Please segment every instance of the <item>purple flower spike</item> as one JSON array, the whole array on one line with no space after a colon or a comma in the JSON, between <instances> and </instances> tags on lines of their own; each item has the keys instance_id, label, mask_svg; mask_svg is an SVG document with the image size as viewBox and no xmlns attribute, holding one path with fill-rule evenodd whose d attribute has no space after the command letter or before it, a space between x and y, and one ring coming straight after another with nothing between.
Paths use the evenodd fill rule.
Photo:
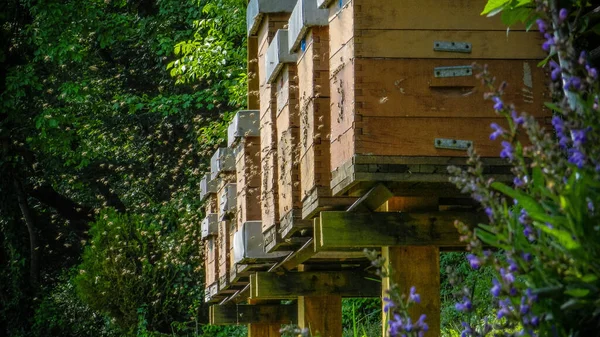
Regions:
<instances>
[{"instance_id":1,"label":"purple flower spike","mask_svg":"<svg viewBox=\"0 0 600 337\"><path fill-rule=\"evenodd\" d=\"M515 159L514 158L514 149L511 143L507 141L502 141L502 145L503 149L500 154L501 159L502 158L505 158L511 160Z\"/></svg>"},{"instance_id":2,"label":"purple flower spike","mask_svg":"<svg viewBox=\"0 0 600 337\"><path fill-rule=\"evenodd\" d=\"M568 11L564 8L562 8L559 12L559 19L561 23L567 19L568 15Z\"/></svg>"},{"instance_id":3,"label":"purple flower spike","mask_svg":"<svg viewBox=\"0 0 600 337\"><path fill-rule=\"evenodd\" d=\"M581 89L581 79L578 77L574 76L570 78L569 79L565 85L565 89L573 91Z\"/></svg>"},{"instance_id":4,"label":"purple flower spike","mask_svg":"<svg viewBox=\"0 0 600 337\"><path fill-rule=\"evenodd\" d=\"M481 262L479 258L476 255L470 254L466 256L472 269L477 269L481 266Z\"/></svg>"},{"instance_id":5,"label":"purple flower spike","mask_svg":"<svg viewBox=\"0 0 600 337\"><path fill-rule=\"evenodd\" d=\"M497 138L505 133L505 130L496 123L491 123L490 125L493 130L494 128L494 132L490 134L490 139L492 140L496 140Z\"/></svg>"},{"instance_id":6,"label":"purple flower spike","mask_svg":"<svg viewBox=\"0 0 600 337\"><path fill-rule=\"evenodd\" d=\"M580 151L576 149L570 149L569 152L569 157L568 161L573 164L577 166L578 168L582 168L584 165L586 161L586 156Z\"/></svg>"},{"instance_id":7,"label":"purple flower spike","mask_svg":"<svg viewBox=\"0 0 600 337\"><path fill-rule=\"evenodd\" d=\"M597 79L598 75L597 69L592 67L588 65L586 65L586 69L588 73L588 76L593 79Z\"/></svg>"},{"instance_id":8,"label":"purple flower spike","mask_svg":"<svg viewBox=\"0 0 600 337\"><path fill-rule=\"evenodd\" d=\"M415 303L419 304L420 302L420 295L416 293L416 289L414 286L410 288L409 300Z\"/></svg>"},{"instance_id":9,"label":"purple flower spike","mask_svg":"<svg viewBox=\"0 0 600 337\"><path fill-rule=\"evenodd\" d=\"M578 62L580 65L584 65L586 63L587 59L587 55L585 51L582 51L580 54L579 59L578 57Z\"/></svg>"},{"instance_id":10,"label":"purple flower spike","mask_svg":"<svg viewBox=\"0 0 600 337\"><path fill-rule=\"evenodd\" d=\"M523 125L525 121L525 119L523 116L519 116L516 110L512 110L511 112L511 116L514 122L518 125Z\"/></svg>"},{"instance_id":11,"label":"purple flower spike","mask_svg":"<svg viewBox=\"0 0 600 337\"><path fill-rule=\"evenodd\" d=\"M536 22L541 33L545 33L547 29L547 27L546 22L542 19L537 19Z\"/></svg>"},{"instance_id":12,"label":"purple flower spike","mask_svg":"<svg viewBox=\"0 0 600 337\"><path fill-rule=\"evenodd\" d=\"M587 139L586 134L587 130L585 129L581 129L579 130L571 130L571 136L573 141L573 145L577 147L581 146L582 144L586 142Z\"/></svg>"},{"instance_id":13,"label":"purple flower spike","mask_svg":"<svg viewBox=\"0 0 600 337\"><path fill-rule=\"evenodd\" d=\"M555 41L554 38L551 34L547 33L545 35L546 40L542 45L542 49L546 51L549 51L551 47L555 45Z\"/></svg>"},{"instance_id":14,"label":"purple flower spike","mask_svg":"<svg viewBox=\"0 0 600 337\"><path fill-rule=\"evenodd\" d=\"M553 60L550 61L551 74L551 78L553 81L557 81L560 79L561 71L561 67Z\"/></svg>"},{"instance_id":15,"label":"purple flower spike","mask_svg":"<svg viewBox=\"0 0 600 337\"><path fill-rule=\"evenodd\" d=\"M495 103L494 108L496 111L499 111L503 109L504 107L504 105L500 97L496 96L492 98Z\"/></svg>"},{"instance_id":16,"label":"purple flower spike","mask_svg":"<svg viewBox=\"0 0 600 337\"><path fill-rule=\"evenodd\" d=\"M501 285L497 279L493 279L493 285L491 289L490 290L491 294L495 297L499 297L500 296L501 288L502 290Z\"/></svg>"}]
</instances>

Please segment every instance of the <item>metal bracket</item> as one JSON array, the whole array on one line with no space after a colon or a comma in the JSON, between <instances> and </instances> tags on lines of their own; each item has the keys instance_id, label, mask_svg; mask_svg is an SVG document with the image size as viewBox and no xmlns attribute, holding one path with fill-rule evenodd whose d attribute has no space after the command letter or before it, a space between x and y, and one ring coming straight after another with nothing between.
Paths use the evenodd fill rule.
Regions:
<instances>
[{"instance_id":1,"label":"metal bracket","mask_svg":"<svg viewBox=\"0 0 600 337\"><path fill-rule=\"evenodd\" d=\"M472 66L468 65L469 66L456 66L438 67L434 68L434 76L438 78L449 77L473 76Z\"/></svg>"},{"instance_id":2,"label":"metal bracket","mask_svg":"<svg viewBox=\"0 0 600 337\"><path fill-rule=\"evenodd\" d=\"M444 139L446 138L436 138L434 142L435 149L436 148L444 149L461 150L466 150L473 145L473 142L468 140Z\"/></svg>"},{"instance_id":3,"label":"metal bracket","mask_svg":"<svg viewBox=\"0 0 600 337\"><path fill-rule=\"evenodd\" d=\"M434 41L433 50L435 51L448 52L471 53L472 48L472 44L467 42L442 41Z\"/></svg>"}]
</instances>

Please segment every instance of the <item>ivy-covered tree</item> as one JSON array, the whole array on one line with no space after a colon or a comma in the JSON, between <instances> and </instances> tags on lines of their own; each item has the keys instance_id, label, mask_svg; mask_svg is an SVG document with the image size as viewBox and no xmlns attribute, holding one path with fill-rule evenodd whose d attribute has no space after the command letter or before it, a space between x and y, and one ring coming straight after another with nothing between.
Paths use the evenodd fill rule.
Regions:
<instances>
[{"instance_id":1,"label":"ivy-covered tree","mask_svg":"<svg viewBox=\"0 0 600 337\"><path fill-rule=\"evenodd\" d=\"M36 0L28 1L10 0L0 4L0 36L4 43L0 52L0 265L0 335L33 335L34 316L41 320L40 303L48 307L56 287L69 288L73 280L64 277L82 261L83 248L98 240L98 227L111 222L160 227L161 235L152 246L127 254L156 253L181 246L187 255L182 265L173 264L174 274L155 271L158 278L176 275L179 281L160 292L203 289L198 228L202 214L197 196L198 181L207 167L208 157L223 140L227 116L243 106L245 90L244 18L245 8L243 1L173 0ZM171 322L190 322L190 312L199 313L200 295L178 297L174 302L167 303L148 298L149 289L163 284L142 276L143 287L132 287L125 301L133 301L120 309L125 320L115 318L114 303L98 294L91 308L99 314L108 314L128 329L137 324L138 309L161 313L162 319L145 318L148 330L171 331ZM89 299L84 277L79 276L79 293L84 300ZM57 327L52 335L74 335L73 330ZM106 276L93 268L85 271L91 279ZM84 266L91 265L94 253L84 254ZM111 285L115 291L125 290L116 283ZM131 255L126 257L132 260L145 258Z\"/></svg>"}]
</instances>

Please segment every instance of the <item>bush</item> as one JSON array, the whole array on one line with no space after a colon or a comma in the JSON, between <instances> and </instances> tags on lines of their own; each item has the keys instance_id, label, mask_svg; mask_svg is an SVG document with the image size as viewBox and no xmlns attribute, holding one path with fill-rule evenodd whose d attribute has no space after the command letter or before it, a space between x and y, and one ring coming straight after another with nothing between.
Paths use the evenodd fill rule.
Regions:
<instances>
[{"instance_id":1,"label":"bush","mask_svg":"<svg viewBox=\"0 0 600 337\"><path fill-rule=\"evenodd\" d=\"M75 281L78 293L91 308L107 313L125 331L132 333L138 328L141 308L147 331L167 333L171 333L175 326L185 329L185 324L176 323L193 321L197 319L203 292L203 273L201 267L201 249L199 236L188 235L186 230L173 225L138 215L122 215L111 209L107 209L100 214L90 230L90 244L85 250L82 263Z\"/></svg>"}]
</instances>

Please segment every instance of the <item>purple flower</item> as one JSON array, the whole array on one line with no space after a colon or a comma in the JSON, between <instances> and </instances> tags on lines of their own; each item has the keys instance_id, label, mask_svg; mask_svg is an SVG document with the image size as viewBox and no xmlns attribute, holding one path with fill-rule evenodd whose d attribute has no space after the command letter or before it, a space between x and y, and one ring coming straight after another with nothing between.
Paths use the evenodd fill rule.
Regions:
<instances>
[{"instance_id":1,"label":"purple flower","mask_svg":"<svg viewBox=\"0 0 600 337\"><path fill-rule=\"evenodd\" d=\"M552 123L554 127L555 128L556 134L559 140L559 144L561 148L565 149L570 140L566 135L564 122L560 117L555 115L552 119Z\"/></svg>"},{"instance_id":2,"label":"purple flower","mask_svg":"<svg viewBox=\"0 0 600 337\"><path fill-rule=\"evenodd\" d=\"M517 112L514 110L511 111L511 116L514 122L518 125L523 125L525 121L525 119L523 116L519 116Z\"/></svg>"},{"instance_id":3,"label":"purple flower","mask_svg":"<svg viewBox=\"0 0 600 337\"><path fill-rule=\"evenodd\" d=\"M576 76L572 76L565 84L565 89L570 90L572 91L581 89L581 80L580 78Z\"/></svg>"},{"instance_id":4,"label":"purple flower","mask_svg":"<svg viewBox=\"0 0 600 337\"><path fill-rule=\"evenodd\" d=\"M496 140L497 138L505 133L505 130L500 126L496 123L491 123L490 125L493 130L494 128L494 132L490 134L490 139L492 140Z\"/></svg>"},{"instance_id":5,"label":"purple flower","mask_svg":"<svg viewBox=\"0 0 600 337\"><path fill-rule=\"evenodd\" d=\"M530 323L533 327L537 327L539 324L539 317L535 316L533 316L530 321Z\"/></svg>"},{"instance_id":6,"label":"purple flower","mask_svg":"<svg viewBox=\"0 0 600 337\"><path fill-rule=\"evenodd\" d=\"M553 60L550 61L551 73L551 77L552 81L556 81L559 80L559 77L561 73L561 67Z\"/></svg>"},{"instance_id":7,"label":"purple flower","mask_svg":"<svg viewBox=\"0 0 600 337\"><path fill-rule=\"evenodd\" d=\"M422 330L420 331L428 331L428 325L425 321L425 320L427 316L424 314L422 314L418 320L418 321L414 324Z\"/></svg>"},{"instance_id":8,"label":"purple flower","mask_svg":"<svg viewBox=\"0 0 600 337\"><path fill-rule=\"evenodd\" d=\"M409 300L415 303L420 303L420 295L416 293L416 289L414 286L410 288Z\"/></svg>"},{"instance_id":9,"label":"purple flower","mask_svg":"<svg viewBox=\"0 0 600 337\"><path fill-rule=\"evenodd\" d=\"M581 65L582 65L586 64L587 58L587 53L585 51L581 51L580 55L578 59L578 63Z\"/></svg>"},{"instance_id":10,"label":"purple flower","mask_svg":"<svg viewBox=\"0 0 600 337\"><path fill-rule=\"evenodd\" d=\"M490 290L491 294L495 297L499 297L502 287L498 280L494 278L492 281L493 281L493 285L491 289Z\"/></svg>"},{"instance_id":11,"label":"purple flower","mask_svg":"<svg viewBox=\"0 0 600 337\"><path fill-rule=\"evenodd\" d=\"M484 212L485 210L485 212L489 218L493 218L493 212L492 208L488 207L485 207Z\"/></svg>"},{"instance_id":12,"label":"purple flower","mask_svg":"<svg viewBox=\"0 0 600 337\"><path fill-rule=\"evenodd\" d=\"M596 78L597 80L598 74L597 69L592 67L588 65L586 65L586 69L588 73L588 76L595 80Z\"/></svg>"},{"instance_id":13,"label":"purple flower","mask_svg":"<svg viewBox=\"0 0 600 337\"><path fill-rule=\"evenodd\" d=\"M395 313L394 318L394 319L389 321L389 331L391 336L398 336L400 332L404 331L403 330L403 323L401 318L400 315L396 314Z\"/></svg>"},{"instance_id":14,"label":"purple flower","mask_svg":"<svg viewBox=\"0 0 600 337\"><path fill-rule=\"evenodd\" d=\"M515 280L514 276L510 271L508 272L503 268L501 268L500 271L501 276L504 282L508 284L512 284Z\"/></svg>"},{"instance_id":15,"label":"purple flower","mask_svg":"<svg viewBox=\"0 0 600 337\"><path fill-rule=\"evenodd\" d=\"M519 270L519 268L515 260L509 258L509 259L506 260L509 262L509 270L512 274L513 273Z\"/></svg>"},{"instance_id":16,"label":"purple flower","mask_svg":"<svg viewBox=\"0 0 600 337\"><path fill-rule=\"evenodd\" d=\"M527 262L533 261L532 260L532 255L529 253L523 253L522 256L523 260Z\"/></svg>"},{"instance_id":17,"label":"purple flower","mask_svg":"<svg viewBox=\"0 0 600 337\"><path fill-rule=\"evenodd\" d=\"M546 40L542 45L542 49L546 51L549 51L551 47L555 45L555 41L553 36L551 34L547 33L543 36L547 39Z\"/></svg>"},{"instance_id":18,"label":"purple flower","mask_svg":"<svg viewBox=\"0 0 600 337\"><path fill-rule=\"evenodd\" d=\"M587 129L581 129L577 130L571 130L571 137L573 142L573 146L578 147L579 147L584 143L585 143L587 139L586 137Z\"/></svg>"},{"instance_id":19,"label":"purple flower","mask_svg":"<svg viewBox=\"0 0 600 337\"><path fill-rule=\"evenodd\" d=\"M588 200L587 205L588 209L590 212L594 212L595 206L594 208L594 203L590 200Z\"/></svg>"},{"instance_id":20,"label":"purple flower","mask_svg":"<svg viewBox=\"0 0 600 337\"><path fill-rule=\"evenodd\" d=\"M385 304L384 307L384 312L388 312L395 307L396 307L395 303L388 297L384 297L383 300Z\"/></svg>"},{"instance_id":21,"label":"purple flower","mask_svg":"<svg viewBox=\"0 0 600 337\"><path fill-rule=\"evenodd\" d=\"M521 224L528 224L529 222L529 218L527 213L525 209L521 209L520 214L518 219Z\"/></svg>"},{"instance_id":22,"label":"purple flower","mask_svg":"<svg viewBox=\"0 0 600 337\"><path fill-rule=\"evenodd\" d=\"M525 183L520 177L516 176L513 180L514 185L517 187L521 187L525 185Z\"/></svg>"},{"instance_id":23,"label":"purple flower","mask_svg":"<svg viewBox=\"0 0 600 337\"><path fill-rule=\"evenodd\" d=\"M559 17L560 23L567 19L568 15L568 12L565 8L561 8L559 12Z\"/></svg>"},{"instance_id":24,"label":"purple flower","mask_svg":"<svg viewBox=\"0 0 600 337\"><path fill-rule=\"evenodd\" d=\"M526 225L523 231L523 233L530 242L535 240L534 232L532 227L530 225Z\"/></svg>"},{"instance_id":25,"label":"purple flower","mask_svg":"<svg viewBox=\"0 0 600 337\"><path fill-rule=\"evenodd\" d=\"M541 33L545 33L547 29L547 26L544 20L542 19L537 19L536 22Z\"/></svg>"},{"instance_id":26,"label":"purple flower","mask_svg":"<svg viewBox=\"0 0 600 337\"><path fill-rule=\"evenodd\" d=\"M481 261L477 256L472 254L468 254L467 257L467 258L472 269L478 269L481 265Z\"/></svg>"},{"instance_id":27,"label":"purple flower","mask_svg":"<svg viewBox=\"0 0 600 337\"><path fill-rule=\"evenodd\" d=\"M467 312L471 311L472 307L472 304L470 300L466 297L464 297L463 300L463 302L459 302L455 304L456 311L457 310L463 312Z\"/></svg>"},{"instance_id":28,"label":"purple flower","mask_svg":"<svg viewBox=\"0 0 600 337\"><path fill-rule=\"evenodd\" d=\"M569 149L569 157L568 161L572 164L576 165L578 168L582 168L584 165L586 161L586 156L580 151L576 149Z\"/></svg>"},{"instance_id":29,"label":"purple flower","mask_svg":"<svg viewBox=\"0 0 600 337\"><path fill-rule=\"evenodd\" d=\"M502 145L503 149L500 154L501 159L502 158L506 158L512 160L514 159L514 149L511 143L507 141L502 141Z\"/></svg>"},{"instance_id":30,"label":"purple flower","mask_svg":"<svg viewBox=\"0 0 600 337\"><path fill-rule=\"evenodd\" d=\"M503 109L504 107L504 105L500 97L496 96L495 96L491 99L495 102L494 109L497 111L499 111Z\"/></svg>"}]
</instances>

